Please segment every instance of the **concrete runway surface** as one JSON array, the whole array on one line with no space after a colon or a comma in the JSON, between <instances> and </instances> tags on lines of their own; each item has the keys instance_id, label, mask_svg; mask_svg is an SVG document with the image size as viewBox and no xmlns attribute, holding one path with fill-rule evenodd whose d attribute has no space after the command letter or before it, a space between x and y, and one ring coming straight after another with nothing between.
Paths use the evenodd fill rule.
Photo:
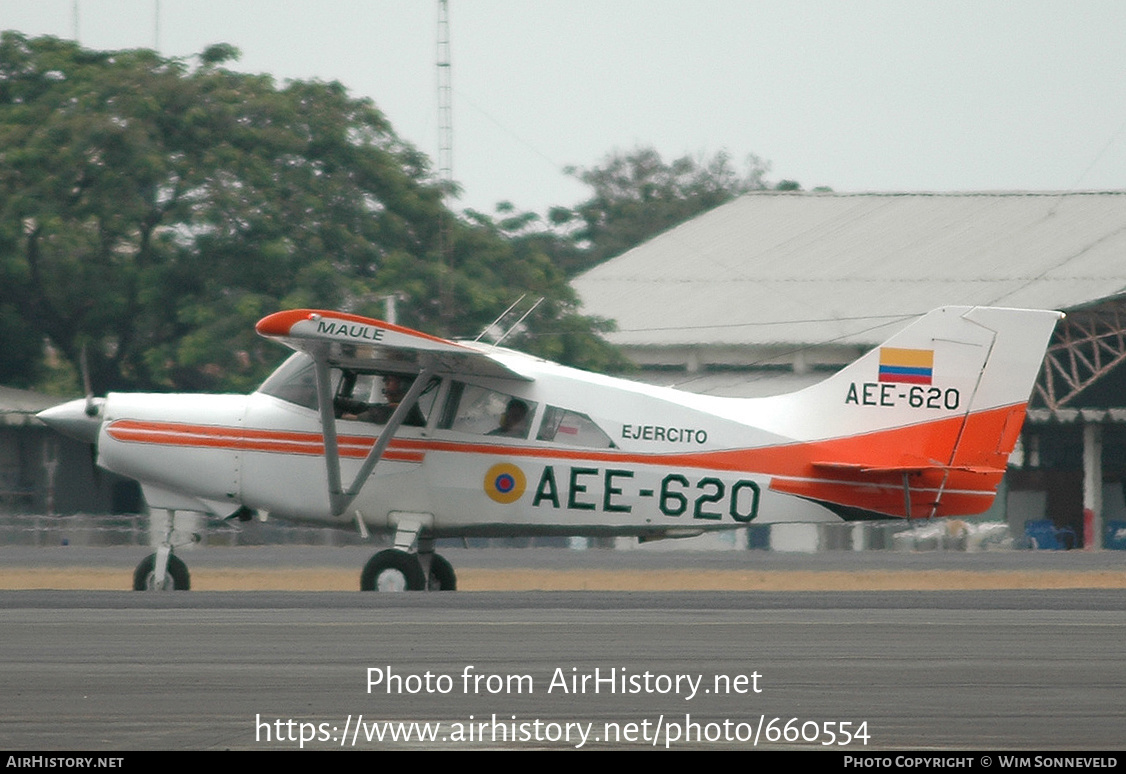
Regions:
<instances>
[{"instance_id":1,"label":"concrete runway surface","mask_svg":"<svg viewBox=\"0 0 1126 774\"><path fill-rule=\"evenodd\" d=\"M1126 609L1122 587L1082 582L1078 587L839 591L483 591L392 595L288 590L169 593L41 589L0 591L0 729L4 748L38 750L445 748L816 748L861 753L877 750L1122 750L1126 745ZM459 570L521 568L683 570L696 575L732 571L750 561L765 573L812 572L826 579L866 572L957 572L986 577L1003 573L1101 578L1121 576L1122 559L1114 554L851 554L806 556L657 554L508 550L446 553ZM108 561L99 549L6 549L0 550L1 577L22 567L57 567L78 559ZM301 570L338 563L355 578L361 554L332 548L270 551ZM193 572L237 557L214 550L190 557ZM143 549L114 549L113 570L130 570Z\"/></svg>"}]
</instances>

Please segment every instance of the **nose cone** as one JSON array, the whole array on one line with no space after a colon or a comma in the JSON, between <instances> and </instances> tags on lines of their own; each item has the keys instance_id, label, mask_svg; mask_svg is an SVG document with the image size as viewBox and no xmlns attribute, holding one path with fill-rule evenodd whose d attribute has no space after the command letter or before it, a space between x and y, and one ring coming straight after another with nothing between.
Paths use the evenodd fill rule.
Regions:
<instances>
[{"instance_id":1,"label":"nose cone","mask_svg":"<svg viewBox=\"0 0 1126 774\"><path fill-rule=\"evenodd\" d=\"M89 443L96 443L104 412L105 398L93 398L73 400L38 413L37 417L54 430L73 438Z\"/></svg>"}]
</instances>

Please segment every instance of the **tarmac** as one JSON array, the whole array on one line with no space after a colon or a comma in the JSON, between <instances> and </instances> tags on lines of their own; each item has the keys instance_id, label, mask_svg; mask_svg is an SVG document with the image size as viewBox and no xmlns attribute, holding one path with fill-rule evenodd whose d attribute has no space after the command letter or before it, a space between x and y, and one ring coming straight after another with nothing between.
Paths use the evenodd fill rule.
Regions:
<instances>
[{"instance_id":1,"label":"tarmac","mask_svg":"<svg viewBox=\"0 0 1126 774\"><path fill-rule=\"evenodd\" d=\"M837 551L806 554L752 551L647 550L643 547L634 550L534 548L442 548L441 553L454 565L460 591L864 591L1048 589L1126 589L1126 551L1018 551L960 552ZM357 591L360 571L375 547L259 546L200 548L178 552L190 569L192 589L202 591ZM107 547L58 546L47 548L0 546L0 589L129 590L134 566L152 550L142 547Z\"/></svg>"}]
</instances>

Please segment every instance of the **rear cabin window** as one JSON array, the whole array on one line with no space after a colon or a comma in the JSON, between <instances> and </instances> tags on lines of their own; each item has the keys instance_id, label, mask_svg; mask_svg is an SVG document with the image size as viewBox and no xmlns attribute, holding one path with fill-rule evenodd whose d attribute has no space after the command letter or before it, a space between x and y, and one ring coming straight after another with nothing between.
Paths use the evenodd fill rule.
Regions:
<instances>
[{"instance_id":1,"label":"rear cabin window","mask_svg":"<svg viewBox=\"0 0 1126 774\"><path fill-rule=\"evenodd\" d=\"M552 406L547 406L537 436L537 440L590 448L613 448L614 444L608 435L584 414Z\"/></svg>"}]
</instances>

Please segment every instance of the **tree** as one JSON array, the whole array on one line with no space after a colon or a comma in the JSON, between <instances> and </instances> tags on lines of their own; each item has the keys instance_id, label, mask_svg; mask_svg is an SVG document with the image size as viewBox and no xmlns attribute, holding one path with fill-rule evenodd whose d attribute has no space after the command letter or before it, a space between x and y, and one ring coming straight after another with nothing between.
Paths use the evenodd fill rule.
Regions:
<instances>
[{"instance_id":1,"label":"tree","mask_svg":"<svg viewBox=\"0 0 1126 774\"><path fill-rule=\"evenodd\" d=\"M257 382L283 353L254 335L253 322L277 308L311 306L378 314L380 295L406 292L403 321L436 333L443 319L433 300L447 287L456 305L457 334L475 333L527 288L548 298L547 314L536 314L533 329L592 331L580 316L563 276L542 253L506 245L502 235L476 222L456 219L444 206L427 157L398 138L371 100L352 98L339 83L293 81L279 88L269 76L241 74L222 67L238 53L228 45L212 46L192 64L143 50L96 53L54 38L30 39L10 31L0 36L0 336L18 335L21 342L49 340L72 365L87 351L94 389L243 389ZM443 218L451 231L454 260L448 266L438 249L438 230Z\"/></svg>"},{"instance_id":2,"label":"tree","mask_svg":"<svg viewBox=\"0 0 1126 774\"><path fill-rule=\"evenodd\" d=\"M547 324L534 325L504 340L505 345L517 345L525 351L555 361L595 371L630 371L634 366L617 350L599 336L614 329L613 321L581 315L577 312L578 300L561 265L561 256L573 256L578 250L572 242L546 228L537 214L517 211L508 201L498 205L498 220L472 209L466 212L467 219L475 225L476 244L465 243L466 255L475 255L477 267L487 267L497 275L485 285L494 285L505 276L516 280L515 285L527 290L528 298L525 308L538 299L544 299L529 320L551 321ZM488 244L503 245L502 249L489 249ZM521 272L514 278L511 273L515 267Z\"/></svg>"},{"instance_id":3,"label":"tree","mask_svg":"<svg viewBox=\"0 0 1126 774\"><path fill-rule=\"evenodd\" d=\"M594 190L592 197L570 210L556 208L548 215L554 227L574 227L573 237L584 249L576 262L566 267L572 273L618 255L652 237L748 191L764 189L768 163L749 155L744 172L737 170L726 153L720 152L708 159L698 159L687 156L666 163L654 148L639 148L628 154L616 153L608 156L600 166L584 169L569 168L569 172Z\"/></svg>"}]
</instances>

